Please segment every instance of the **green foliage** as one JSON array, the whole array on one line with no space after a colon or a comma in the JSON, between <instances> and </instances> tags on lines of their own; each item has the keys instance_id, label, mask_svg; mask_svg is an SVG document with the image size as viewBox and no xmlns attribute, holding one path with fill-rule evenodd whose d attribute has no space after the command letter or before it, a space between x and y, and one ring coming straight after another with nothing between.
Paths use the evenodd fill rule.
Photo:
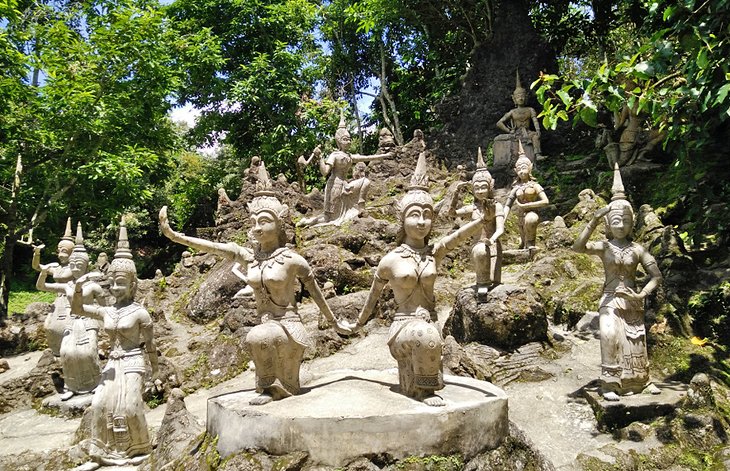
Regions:
<instances>
[{"instance_id":1,"label":"green foliage","mask_svg":"<svg viewBox=\"0 0 730 471\"><path fill-rule=\"evenodd\" d=\"M406 471L454 471L463 469L464 465L463 460L460 455L443 456L433 455L423 457L409 456L396 464L396 469Z\"/></svg>"},{"instance_id":2,"label":"green foliage","mask_svg":"<svg viewBox=\"0 0 730 471\"><path fill-rule=\"evenodd\" d=\"M688 306L690 315L693 321L692 326L697 336L710 338L727 346L730 341L730 282L725 281L709 290L697 292L690 298Z\"/></svg>"},{"instance_id":3,"label":"green foliage","mask_svg":"<svg viewBox=\"0 0 730 471\"><path fill-rule=\"evenodd\" d=\"M11 288L8 306L8 310L9 314L23 313L28 304L35 302L41 302L52 303L56 296L54 293L44 292L33 289L17 289Z\"/></svg>"}]
</instances>

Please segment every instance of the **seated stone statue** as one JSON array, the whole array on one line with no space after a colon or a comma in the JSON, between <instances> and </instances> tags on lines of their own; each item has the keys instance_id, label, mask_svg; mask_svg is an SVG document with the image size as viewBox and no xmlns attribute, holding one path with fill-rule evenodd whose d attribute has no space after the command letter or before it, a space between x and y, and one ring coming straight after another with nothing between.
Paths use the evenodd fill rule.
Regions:
<instances>
[{"instance_id":1,"label":"seated stone statue","mask_svg":"<svg viewBox=\"0 0 730 471\"><path fill-rule=\"evenodd\" d=\"M61 395L61 400L67 400L75 394L84 394L93 391L99 383L101 372L98 350L98 332L100 327L96 320L84 317L79 317L69 313L65 329L60 343L59 352L64 378L64 391ZM84 246L80 221L77 227L76 243L68 263L73 278L65 283L46 283L47 273L57 267L57 264L40 265L41 272L36 284L37 290L55 292L66 297L69 309L78 280L88 272L89 258ZM82 284L82 295L84 304L96 304L100 306L105 305L105 298L102 288L96 282L87 281Z\"/></svg>"},{"instance_id":2,"label":"seated stone statue","mask_svg":"<svg viewBox=\"0 0 730 471\"><path fill-rule=\"evenodd\" d=\"M253 290L257 311L261 318L261 324L251 329L245 339L255 366L257 397L251 401L254 406L300 393L299 373L305 349L311 342L298 312L297 297L299 282L303 284L328 321L335 324L337 329L345 330L336 320L324 298L307 261L285 244L286 237L282 220L288 215L288 207L280 202L273 191L271 180L262 162L259 168L257 192L248 207L250 212L251 232L257 244L253 250L234 243L219 243L189 236L173 231L168 222L166 206L159 213L160 226L163 234L173 241L202 251L219 255L238 263L233 267Z\"/></svg>"},{"instance_id":3,"label":"seated stone statue","mask_svg":"<svg viewBox=\"0 0 730 471\"><path fill-rule=\"evenodd\" d=\"M434 392L443 388L441 355L443 342L436 320L434 288L438 266L446 254L480 230L482 220L472 221L453 233L432 244L428 243L434 212L434 203L428 192L428 178L426 166L425 153L421 153L408 191L398 205L402 225L399 236L400 245L383 257L377 268L369 295L355 325L347 325L353 329L361 328L368 320L386 283L392 288L397 308L393 322L390 328L388 344L391 353L398 363L400 392L431 406L444 406L445 402Z\"/></svg>"},{"instance_id":4,"label":"seated stone statue","mask_svg":"<svg viewBox=\"0 0 730 471\"><path fill-rule=\"evenodd\" d=\"M154 340L152 319L146 309L134 300L137 287L136 269L129 246L126 227L122 218L116 252L109 268L110 290L115 299L114 305L106 307L84 303L84 276L76 280L72 306L72 313L101 321L110 341L109 359L102 372L101 382L94 393L91 408L91 437L88 449L90 455L96 462L106 465L118 465L139 464L150 452L152 447L148 431L142 394L146 370L145 357L149 360L153 377L157 374L158 356Z\"/></svg>"},{"instance_id":5,"label":"seated stone statue","mask_svg":"<svg viewBox=\"0 0 730 471\"><path fill-rule=\"evenodd\" d=\"M324 212L319 215L299 221L298 225L304 227L319 224L330 224L339 225L346 220L358 216L359 210L351 211L352 207L347 206L344 196L345 188L348 183L348 176L354 163L362 162L377 161L390 157L392 153L369 155L350 154L349 150L351 139L345 123L344 116L341 116L340 123L335 135L337 150L333 151L325 160L319 160L319 153L313 155L319 162L319 167L323 176L328 177L325 188L324 201Z\"/></svg>"},{"instance_id":6,"label":"seated stone statue","mask_svg":"<svg viewBox=\"0 0 730 471\"><path fill-rule=\"evenodd\" d=\"M542 157L540 138L540 127L536 112L534 108L526 106L527 91L523 88L520 82L519 71L516 73L516 87L512 96L516 108L509 111L497 122L497 128L509 134L497 136L494 147L495 159L494 166L506 166L517 157L517 144L518 140L525 147L530 150L526 155L533 161ZM503 147L497 143L509 142L509 160L505 159Z\"/></svg>"},{"instance_id":7,"label":"seated stone statue","mask_svg":"<svg viewBox=\"0 0 730 471\"><path fill-rule=\"evenodd\" d=\"M532 176L533 164L525 155L520 143L520 155L515 165L515 171L517 178L513 184L504 206L504 217L506 221L512 207L518 216L518 224L521 240L520 249L536 247L536 236L539 217L534 210L547 206L550 202L543 189Z\"/></svg>"},{"instance_id":8,"label":"seated stone statue","mask_svg":"<svg viewBox=\"0 0 730 471\"><path fill-rule=\"evenodd\" d=\"M56 357L60 357L61 342L66 328L71 321L69 300L64 292L57 291L57 296L53 303L53 311L45 318L44 325L48 347ZM71 219L68 217L64 235L59 242L57 247L58 255L58 262L46 265L47 273L51 275L56 283L64 284L73 279L73 275L69 265L70 256L74 248L74 240L72 236ZM32 261L32 268L41 272L40 256L44 245L35 246Z\"/></svg>"},{"instance_id":9,"label":"seated stone statue","mask_svg":"<svg viewBox=\"0 0 730 471\"><path fill-rule=\"evenodd\" d=\"M504 211L502 206L494 197L494 181L486 166L480 149L478 149L476 169L471 182L475 202L457 209L458 198L453 199L450 213L457 215L471 215L472 219L481 222L483 228L480 240L473 248L471 254L477 279L476 284L478 302L486 302L489 289L501 283L502 249L500 238L504 231Z\"/></svg>"},{"instance_id":10,"label":"seated stone statue","mask_svg":"<svg viewBox=\"0 0 730 471\"><path fill-rule=\"evenodd\" d=\"M645 390L657 395L660 391L650 383L644 319L644 299L661 283L662 275L653 256L643 247L629 239L634 221L634 213L631 205L626 199L618 164L615 164L612 200L607 207L598 210L573 244L573 250L598 256L603 261L606 280L599 307L599 320L601 363L601 393L606 400L617 401L621 395L641 392ZM596 242L588 241L603 217L612 239ZM641 290L636 282L636 271L639 263L651 279Z\"/></svg>"}]
</instances>

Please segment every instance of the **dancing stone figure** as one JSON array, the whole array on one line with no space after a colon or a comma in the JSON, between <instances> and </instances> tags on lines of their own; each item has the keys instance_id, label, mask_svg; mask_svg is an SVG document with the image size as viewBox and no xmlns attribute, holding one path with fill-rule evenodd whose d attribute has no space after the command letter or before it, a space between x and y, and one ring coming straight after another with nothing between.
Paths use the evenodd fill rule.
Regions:
<instances>
[{"instance_id":1,"label":"dancing stone figure","mask_svg":"<svg viewBox=\"0 0 730 471\"><path fill-rule=\"evenodd\" d=\"M542 186L536 181L532 175L533 163L525 156L523 147L520 142L519 147L520 154L515 165L515 172L517 177L513 184L504 206L504 217L506 221L512 207L518 218L518 224L521 240L520 249L526 249L536 247L537 227L539 223L539 217L535 210L546 206L550 203Z\"/></svg>"},{"instance_id":2,"label":"dancing stone figure","mask_svg":"<svg viewBox=\"0 0 730 471\"><path fill-rule=\"evenodd\" d=\"M61 395L61 400L66 400L76 394L84 394L92 392L99 383L101 374L98 350L98 339L99 323L93 319L79 316L69 313L66 325L59 349L64 381L64 391ZM73 278L65 283L46 283L47 276L56 264L40 265L41 272L35 286L42 291L55 292L66 297L70 311L71 303L78 280L88 272L89 258L84 246L81 222L77 226L77 232L74 249L69 258L68 265ZM103 306L105 302L105 297L101 286L91 280L82 283L83 304ZM97 274L94 278L99 278L102 274ZM87 275L85 279L91 278Z\"/></svg>"},{"instance_id":3,"label":"dancing stone figure","mask_svg":"<svg viewBox=\"0 0 730 471\"><path fill-rule=\"evenodd\" d=\"M319 165L322 175L328 178L325 188L324 201L324 213L313 217L303 219L297 224L303 227L321 224L341 225L344 221L356 217L359 213L358 206L359 194L352 198L347 198L346 188L348 184L348 176L353 164L360 162L380 161L391 156L392 153L369 155L350 154L351 138L345 123L344 116L341 116L340 122L335 135L337 150L333 151L324 161L319 159L320 152L318 147L309 160L303 159L304 164L308 163L313 159L319 160Z\"/></svg>"},{"instance_id":4,"label":"dancing stone figure","mask_svg":"<svg viewBox=\"0 0 730 471\"><path fill-rule=\"evenodd\" d=\"M273 191L270 178L262 162L259 166L258 185L255 196L248 206L252 228L251 233L256 242L254 250L232 243L219 243L192 237L173 231L169 224L166 207L162 208L159 215L160 225L163 234L173 241L202 251L215 254L237 262L234 268L253 290L257 311L261 318L261 324L251 329L245 340L250 351L255 367L257 397L250 402L255 405L263 404L299 393L300 389L299 373L305 349L312 344L298 312L297 297L299 282L303 284L328 321L336 325L336 330L347 331L335 318L325 300L307 261L293 250L285 245L284 219L288 213L288 207L280 202Z\"/></svg>"},{"instance_id":5,"label":"dancing stone figure","mask_svg":"<svg viewBox=\"0 0 730 471\"><path fill-rule=\"evenodd\" d=\"M606 400L617 401L619 396L643 391L659 394L658 388L650 383L648 355L646 345L646 331L644 323L644 299L661 283L662 275L653 256L643 247L629 239L634 221L634 213L631 205L626 199L618 164L615 164L612 191L612 200L607 207L598 210L574 243L573 251L599 256L603 262L605 274L604 288L599 307L599 319L601 362L601 393ZM589 242L590 237L603 217L612 239L598 242ZM639 264L650 277L649 281L641 290L636 284L636 270Z\"/></svg>"},{"instance_id":6,"label":"dancing stone figure","mask_svg":"<svg viewBox=\"0 0 730 471\"><path fill-rule=\"evenodd\" d=\"M480 148L478 148L476 170L471 181L475 203L456 209L458 198L453 198L451 213L458 215L471 215L472 219L481 222L483 228L479 242L473 246L471 255L476 275L476 287L478 302L486 302L489 290L501 283L502 253L502 246L500 238L504 232L504 225L505 217L502 205L494 197L494 180L487 168Z\"/></svg>"},{"instance_id":7,"label":"dancing stone figure","mask_svg":"<svg viewBox=\"0 0 730 471\"><path fill-rule=\"evenodd\" d=\"M101 382L95 391L91 407L92 412L91 435L88 452L94 461L107 465L120 465L138 464L150 453L152 448L144 412L144 404L142 396L146 370L145 357L149 360L153 377L157 375L158 359L153 333L153 322L147 310L134 300L138 281L127 236L127 229L122 218L116 252L109 268L110 290L115 299L114 305L106 307L85 304L83 292L85 280L83 276L76 281L72 305L72 313L101 321L110 340L111 349L109 359L102 372Z\"/></svg>"},{"instance_id":8,"label":"dancing stone figure","mask_svg":"<svg viewBox=\"0 0 730 471\"><path fill-rule=\"evenodd\" d=\"M441 353L443 342L436 320L434 288L438 265L448 253L481 229L482 220L475 220L430 245L428 239L431 233L434 204L428 190L428 180L425 153L421 153L407 193L398 205L402 225L399 236L400 245L383 257L377 268L368 297L355 325L347 325L354 330L361 328L369 319L385 285L389 283L393 291L397 309L390 329L388 344L391 353L398 363L400 391L405 395L421 401L430 406L444 406L444 401L434 392L443 388Z\"/></svg>"}]
</instances>

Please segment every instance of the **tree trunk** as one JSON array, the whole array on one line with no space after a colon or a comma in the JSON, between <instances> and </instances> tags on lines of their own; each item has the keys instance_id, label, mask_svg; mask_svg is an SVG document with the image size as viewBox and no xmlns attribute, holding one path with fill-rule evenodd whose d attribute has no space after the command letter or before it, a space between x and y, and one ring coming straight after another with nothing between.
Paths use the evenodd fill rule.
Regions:
<instances>
[{"instance_id":1,"label":"tree trunk","mask_svg":"<svg viewBox=\"0 0 730 471\"><path fill-rule=\"evenodd\" d=\"M9 285L12 274L14 248L15 244L17 211L17 199L20 189L21 177L23 168L21 155L17 154L16 167L12 186L10 199L6 214L6 220L2 222L7 231L4 237L3 252L0 256L0 326L8 318L9 312L8 313L10 287Z\"/></svg>"}]
</instances>

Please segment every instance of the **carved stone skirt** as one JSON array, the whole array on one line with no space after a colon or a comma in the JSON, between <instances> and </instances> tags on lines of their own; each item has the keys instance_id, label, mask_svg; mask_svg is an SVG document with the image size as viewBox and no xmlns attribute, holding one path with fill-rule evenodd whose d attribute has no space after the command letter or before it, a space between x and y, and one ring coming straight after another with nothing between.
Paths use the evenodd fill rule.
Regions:
<instances>
[{"instance_id":1,"label":"carved stone skirt","mask_svg":"<svg viewBox=\"0 0 730 471\"><path fill-rule=\"evenodd\" d=\"M425 391L435 391L443 388L442 357L443 340L437 326L414 314L407 314L397 313L390 328L388 345L392 356L398 361L399 379L401 392L409 396L415 396Z\"/></svg>"},{"instance_id":2,"label":"carved stone skirt","mask_svg":"<svg viewBox=\"0 0 730 471\"><path fill-rule=\"evenodd\" d=\"M74 316L64 335L60 349L60 353L64 379L66 389L75 393L87 393L92 391L99 383L101 376L101 371L98 352L98 333L99 327L98 322L92 319Z\"/></svg>"}]
</instances>

